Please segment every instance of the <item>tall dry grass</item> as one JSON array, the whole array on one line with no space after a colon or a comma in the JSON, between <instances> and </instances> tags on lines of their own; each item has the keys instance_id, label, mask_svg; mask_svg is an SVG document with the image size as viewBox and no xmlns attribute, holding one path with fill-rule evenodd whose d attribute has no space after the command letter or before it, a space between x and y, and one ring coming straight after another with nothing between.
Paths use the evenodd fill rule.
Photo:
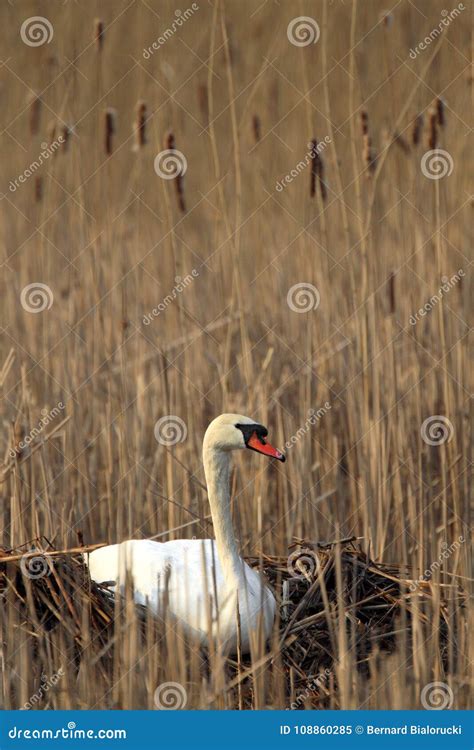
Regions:
<instances>
[{"instance_id":1,"label":"tall dry grass","mask_svg":"<svg viewBox=\"0 0 474 750\"><path fill-rule=\"evenodd\" d=\"M149 60L141 54L175 19L176 2L115 2L54 4L28 1L0 7L2 26L8 29L1 72L2 210L2 504L1 545L10 549L44 534L58 548L76 544L79 531L87 543L149 537L160 539L213 536L199 451L207 422L223 411L241 411L268 425L272 442L282 447L307 421L309 411L329 402L331 409L290 447L286 465L272 466L253 455L236 455L232 485L235 525L243 555L286 554L293 537L324 541L356 534L376 559L405 563L420 575L458 537L468 538L470 470L469 241L469 28L467 12L452 22L445 36L412 60L408 52L440 22L443 3L397 2L388 21L382 19L383 2L272 4L239 2L204 3ZM216 654L204 670L199 652L168 625L159 631L150 620L144 646L133 607L117 608L111 677L88 649L88 609L79 601L79 627L86 645L79 655L72 631L27 632L12 598L2 613L2 705L21 707L38 688L42 674L65 673L38 706L44 708L153 708L154 688L168 680L187 686L189 707L238 708L243 698ZM330 705L352 708L418 707L421 687L437 679L451 685L457 709L467 706L470 684L467 612L455 606L456 588L471 583L470 548L467 542L434 573L433 582L447 599L450 651L441 659L435 602L431 618L422 619L413 596L414 638L409 641L401 621L397 650L391 656L371 655L371 676L358 672L343 613L333 620L339 660L333 680L340 686ZM278 654L269 664L262 646L249 676L253 707L283 707L291 702ZM419 165L437 126L437 146L450 152L453 174L439 181L425 178ZM170 145L170 136L189 164L182 180L161 180L154 170L155 155ZM300 48L289 44L286 27L296 13L316 17L322 33L317 44ZM52 43L29 48L16 33L25 17L42 14L54 24ZM178 415L187 425L187 439L169 449L155 441L154 424L163 415ZM61 131L69 133L68 143L13 192L8 186ZM50 286L54 299L51 308L34 315L20 305L22 288L37 281ZM289 288L303 282L317 287L321 304L307 313L294 312L286 302ZM452 439L438 446L427 445L419 433L425 418L444 415L453 424ZM317 176L308 165L281 191L275 185L328 136ZM411 317L460 268L466 275L413 326ZM60 402L66 407L13 461L8 454ZM142 322L193 269L199 275L147 325ZM445 99L444 124L429 117L437 97Z\"/></svg>"}]
</instances>

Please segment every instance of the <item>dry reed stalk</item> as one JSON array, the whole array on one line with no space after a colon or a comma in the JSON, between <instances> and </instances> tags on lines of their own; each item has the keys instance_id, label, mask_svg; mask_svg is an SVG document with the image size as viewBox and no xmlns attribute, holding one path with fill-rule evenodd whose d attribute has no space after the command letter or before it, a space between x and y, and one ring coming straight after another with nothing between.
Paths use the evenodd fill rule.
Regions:
<instances>
[{"instance_id":1,"label":"dry reed stalk","mask_svg":"<svg viewBox=\"0 0 474 750\"><path fill-rule=\"evenodd\" d=\"M184 188L184 180L183 176L178 167L175 167L175 176L174 180L179 208L184 213L186 210ZM167 149L172 151L176 151L176 146L174 134L170 131L167 136L165 144Z\"/></svg>"},{"instance_id":2,"label":"dry reed stalk","mask_svg":"<svg viewBox=\"0 0 474 750\"><path fill-rule=\"evenodd\" d=\"M145 146L147 142L146 126L147 118L147 107L145 101L138 101L136 108L136 115L133 128L135 139L134 149L138 150Z\"/></svg>"},{"instance_id":3,"label":"dry reed stalk","mask_svg":"<svg viewBox=\"0 0 474 750\"><path fill-rule=\"evenodd\" d=\"M113 137L116 131L116 111L110 107L105 110L104 125L104 129L105 139L104 144L106 156L110 156L113 152Z\"/></svg>"},{"instance_id":4,"label":"dry reed stalk","mask_svg":"<svg viewBox=\"0 0 474 750\"><path fill-rule=\"evenodd\" d=\"M96 48L97 52L102 53L105 37L104 35L105 31L104 23L101 19L97 18L94 21L94 27L93 38Z\"/></svg>"}]
</instances>

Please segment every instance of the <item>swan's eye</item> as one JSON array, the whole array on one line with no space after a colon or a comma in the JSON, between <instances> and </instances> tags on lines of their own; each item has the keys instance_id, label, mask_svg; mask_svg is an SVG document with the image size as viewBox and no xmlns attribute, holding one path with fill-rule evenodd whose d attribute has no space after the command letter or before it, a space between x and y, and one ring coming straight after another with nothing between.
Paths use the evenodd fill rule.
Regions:
<instances>
[{"instance_id":1,"label":"swan's eye","mask_svg":"<svg viewBox=\"0 0 474 750\"><path fill-rule=\"evenodd\" d=\"M268 435L268 431L263 425L257 424L236 424L235 427L241 431L243 435L246 446L252 436L256 436L261 443L265 444L264 438Z\"/></svg>"}]
</instances>

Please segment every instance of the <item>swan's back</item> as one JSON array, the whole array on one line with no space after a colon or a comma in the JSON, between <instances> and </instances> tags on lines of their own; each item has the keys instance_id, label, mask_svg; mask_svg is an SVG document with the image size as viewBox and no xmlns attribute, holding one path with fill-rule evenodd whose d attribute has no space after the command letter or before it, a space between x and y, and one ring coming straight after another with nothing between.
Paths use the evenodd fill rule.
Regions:
<instances>
[{"instance_id":1,"label":"swan's back","mask_svg":"<svg viewBox=\"0 0 474 750\"><path fill-rule=\"evenodd\" d=\"M207 643L210 630L213 635L218 631L222 640L227 642L231 649L235 647L237 590L239 590L239 608L241 619L242 641L244 648L249 646L249 630L257 627L258 615L264 604L264 626L266 632L273 622L275 610L275 601L272 594L264 587L259 575L242 561L243 576L239 586L229 586L219 561L216 544L213 540L178 540L162 543L146 540L131 540L101 548L88 555L88 564L91 578L99 583L117 582L121 595L125 593L128 578L133 586L135 602L149 607L155 615L162 616L166 613L177 620L187 632L199 638L203 643Z\"/></svg>"}]
</instances>

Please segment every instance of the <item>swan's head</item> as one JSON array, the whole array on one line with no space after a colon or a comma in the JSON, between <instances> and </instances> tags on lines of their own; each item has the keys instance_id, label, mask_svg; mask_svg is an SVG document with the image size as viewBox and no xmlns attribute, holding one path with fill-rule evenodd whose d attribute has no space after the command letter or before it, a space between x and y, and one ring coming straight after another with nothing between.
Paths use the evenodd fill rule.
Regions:
<instances>
[{"instance_id":1,"label":"swan's head","mask_svg":"<svg viewBox=\"0 0 474 750\"><path fill-rule=\"evenodd\" d=\"M226 413L219 416L212 421L206 431L204 439L204 449L228 451L247 448L285 462L285 456L266 441L268 431L265 427L251 419L242 415Z\"/></svg>"}]
</instances>

